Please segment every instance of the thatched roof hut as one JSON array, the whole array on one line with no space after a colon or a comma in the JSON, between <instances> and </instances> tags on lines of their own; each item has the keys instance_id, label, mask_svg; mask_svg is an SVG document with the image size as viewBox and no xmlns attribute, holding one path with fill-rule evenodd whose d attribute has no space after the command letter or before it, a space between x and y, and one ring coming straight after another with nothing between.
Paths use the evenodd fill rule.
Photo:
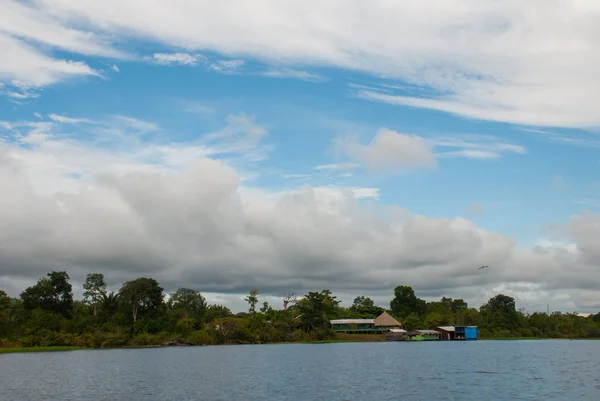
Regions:
<instances>
[{"instance_id":1,"label":"thatched roof hut","mask_svg":"<svg viewBox=\"0 0 600 401\"><path fill-rule=\"evenodd\" d=\"M374 327L400 328L402 327L401 323L396 320L396 319L386 312L383 312L382 314L375 319L374 320Z\"/></svg>"}]
</instances>

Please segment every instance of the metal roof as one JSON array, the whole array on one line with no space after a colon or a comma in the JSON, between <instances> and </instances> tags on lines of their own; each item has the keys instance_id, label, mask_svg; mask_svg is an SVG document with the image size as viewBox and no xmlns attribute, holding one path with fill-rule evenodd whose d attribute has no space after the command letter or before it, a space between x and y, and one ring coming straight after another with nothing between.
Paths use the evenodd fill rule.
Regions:
<instances>
[{"instance_id":1,"label":"metal roof","mask_svg":"<svg viewBox=\"0 0 600 401\"><path fill-rule=\"evenodd\" d=\"M414 331L423 334L441 334L437 331L433 330L416 330Z\"/></svg>"},{"instance_id":2,"label":"metal roof","mask_svg":"<svg viewBox=\"0 0 600 401\"><path fill-rule=\"evenodd\" d=\"M389 329L389 332L398 333L407 333L407 331L403 329L391 328L393 329Z\"/></svg>"},{"instance_id":3,"label":"metal roof","mask_svg":"<svg viewBox=\"0 0 600 401\"><path fill-rule=\"evenodd\" d=\"M444 331L453 332L455 331L455 327L453 326L438 326L438 328L444 330Z\"/></svg>"},{"instance_id":4,"label":"metal roof","mask_svg":"<svg viewBox=\"0 0 600 401\"><path fill-rule=\"evenodd\" d=\"M374 323L374 319L338 319L336 320L331 320L330 323L333 324L372 324Z\"/></svg>"}]
</instances>

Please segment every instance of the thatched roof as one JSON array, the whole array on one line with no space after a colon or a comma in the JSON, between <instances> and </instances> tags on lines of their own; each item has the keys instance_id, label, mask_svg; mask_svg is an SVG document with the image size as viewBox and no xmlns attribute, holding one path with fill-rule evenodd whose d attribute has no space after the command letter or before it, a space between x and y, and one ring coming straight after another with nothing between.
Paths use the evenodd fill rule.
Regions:
<instances>
[{"instance_id":1,"label":"thatched roof","mask_svg":"<svg viewBox=\"0 0 600 401\"><path fill-rule=\"evenodd\" d=\"M401 323L399 322L389 314L386 312L384 312L374 320L374 325L375 327L382 326L390 326L401 327Z\"/></svg>"}]
</instances>

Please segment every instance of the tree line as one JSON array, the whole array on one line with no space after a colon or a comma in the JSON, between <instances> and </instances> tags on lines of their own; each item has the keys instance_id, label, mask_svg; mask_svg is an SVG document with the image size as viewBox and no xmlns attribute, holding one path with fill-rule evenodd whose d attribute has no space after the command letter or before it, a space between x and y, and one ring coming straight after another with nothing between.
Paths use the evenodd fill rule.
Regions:
<instances>
[{"instance_id":1,"label":"tree line","mask_svg":"<svg viewBox=\"0 0 600 401\"><path fill-rule=\"evenodd\" d=\"M397 286L388 308L378 307L370 297L357 296L351 306L345 308L330 290L309 292L301 297L290 294L283 299L283 309L275 309L265 301L261 305L258 289L251 290L245 299L248 304L248 312L234 314L225 306L207 303L205 298L197 289L181 288L167 296L159 283L153 278L144 277L125 282L118 291L109 293L103 274L97 273L88 274L83 287L83 299L74 299L69 276L65 271L52 271L14 298L9 297L5 291L0 290L0 347L58 346L105 347L171 345L194 345L316 341L339 338L330 328L329 320L343 318L374 318L386 311L399 320L405 329L430 329L444 325L477 325L482 338L534 337L541 338L600 338L600 313L586 317L571 313L530 313L516 309L514 299L500 293L479 308L469 307L464 300L443 297L440 301L428 302L418 298L411 286Z\"/></svg>"}]
</instances>

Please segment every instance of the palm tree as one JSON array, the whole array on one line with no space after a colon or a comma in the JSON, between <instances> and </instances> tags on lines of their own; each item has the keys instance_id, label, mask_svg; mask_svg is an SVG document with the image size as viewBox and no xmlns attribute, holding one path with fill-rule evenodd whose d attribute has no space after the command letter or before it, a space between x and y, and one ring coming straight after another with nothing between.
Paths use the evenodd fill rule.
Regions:
<instances>
[{"instance_id":1,"label":"palm tree","mask_svg":"<svg viewBox=\"0 0 600 401\"><path fill-rule=\"evenodd\" d=\"M103 294L100 304L101 309L104 314L109 315L115 314L118 308L119 297L119 293L111 292L107 294Z\"/></svg>"}]
</instances>

